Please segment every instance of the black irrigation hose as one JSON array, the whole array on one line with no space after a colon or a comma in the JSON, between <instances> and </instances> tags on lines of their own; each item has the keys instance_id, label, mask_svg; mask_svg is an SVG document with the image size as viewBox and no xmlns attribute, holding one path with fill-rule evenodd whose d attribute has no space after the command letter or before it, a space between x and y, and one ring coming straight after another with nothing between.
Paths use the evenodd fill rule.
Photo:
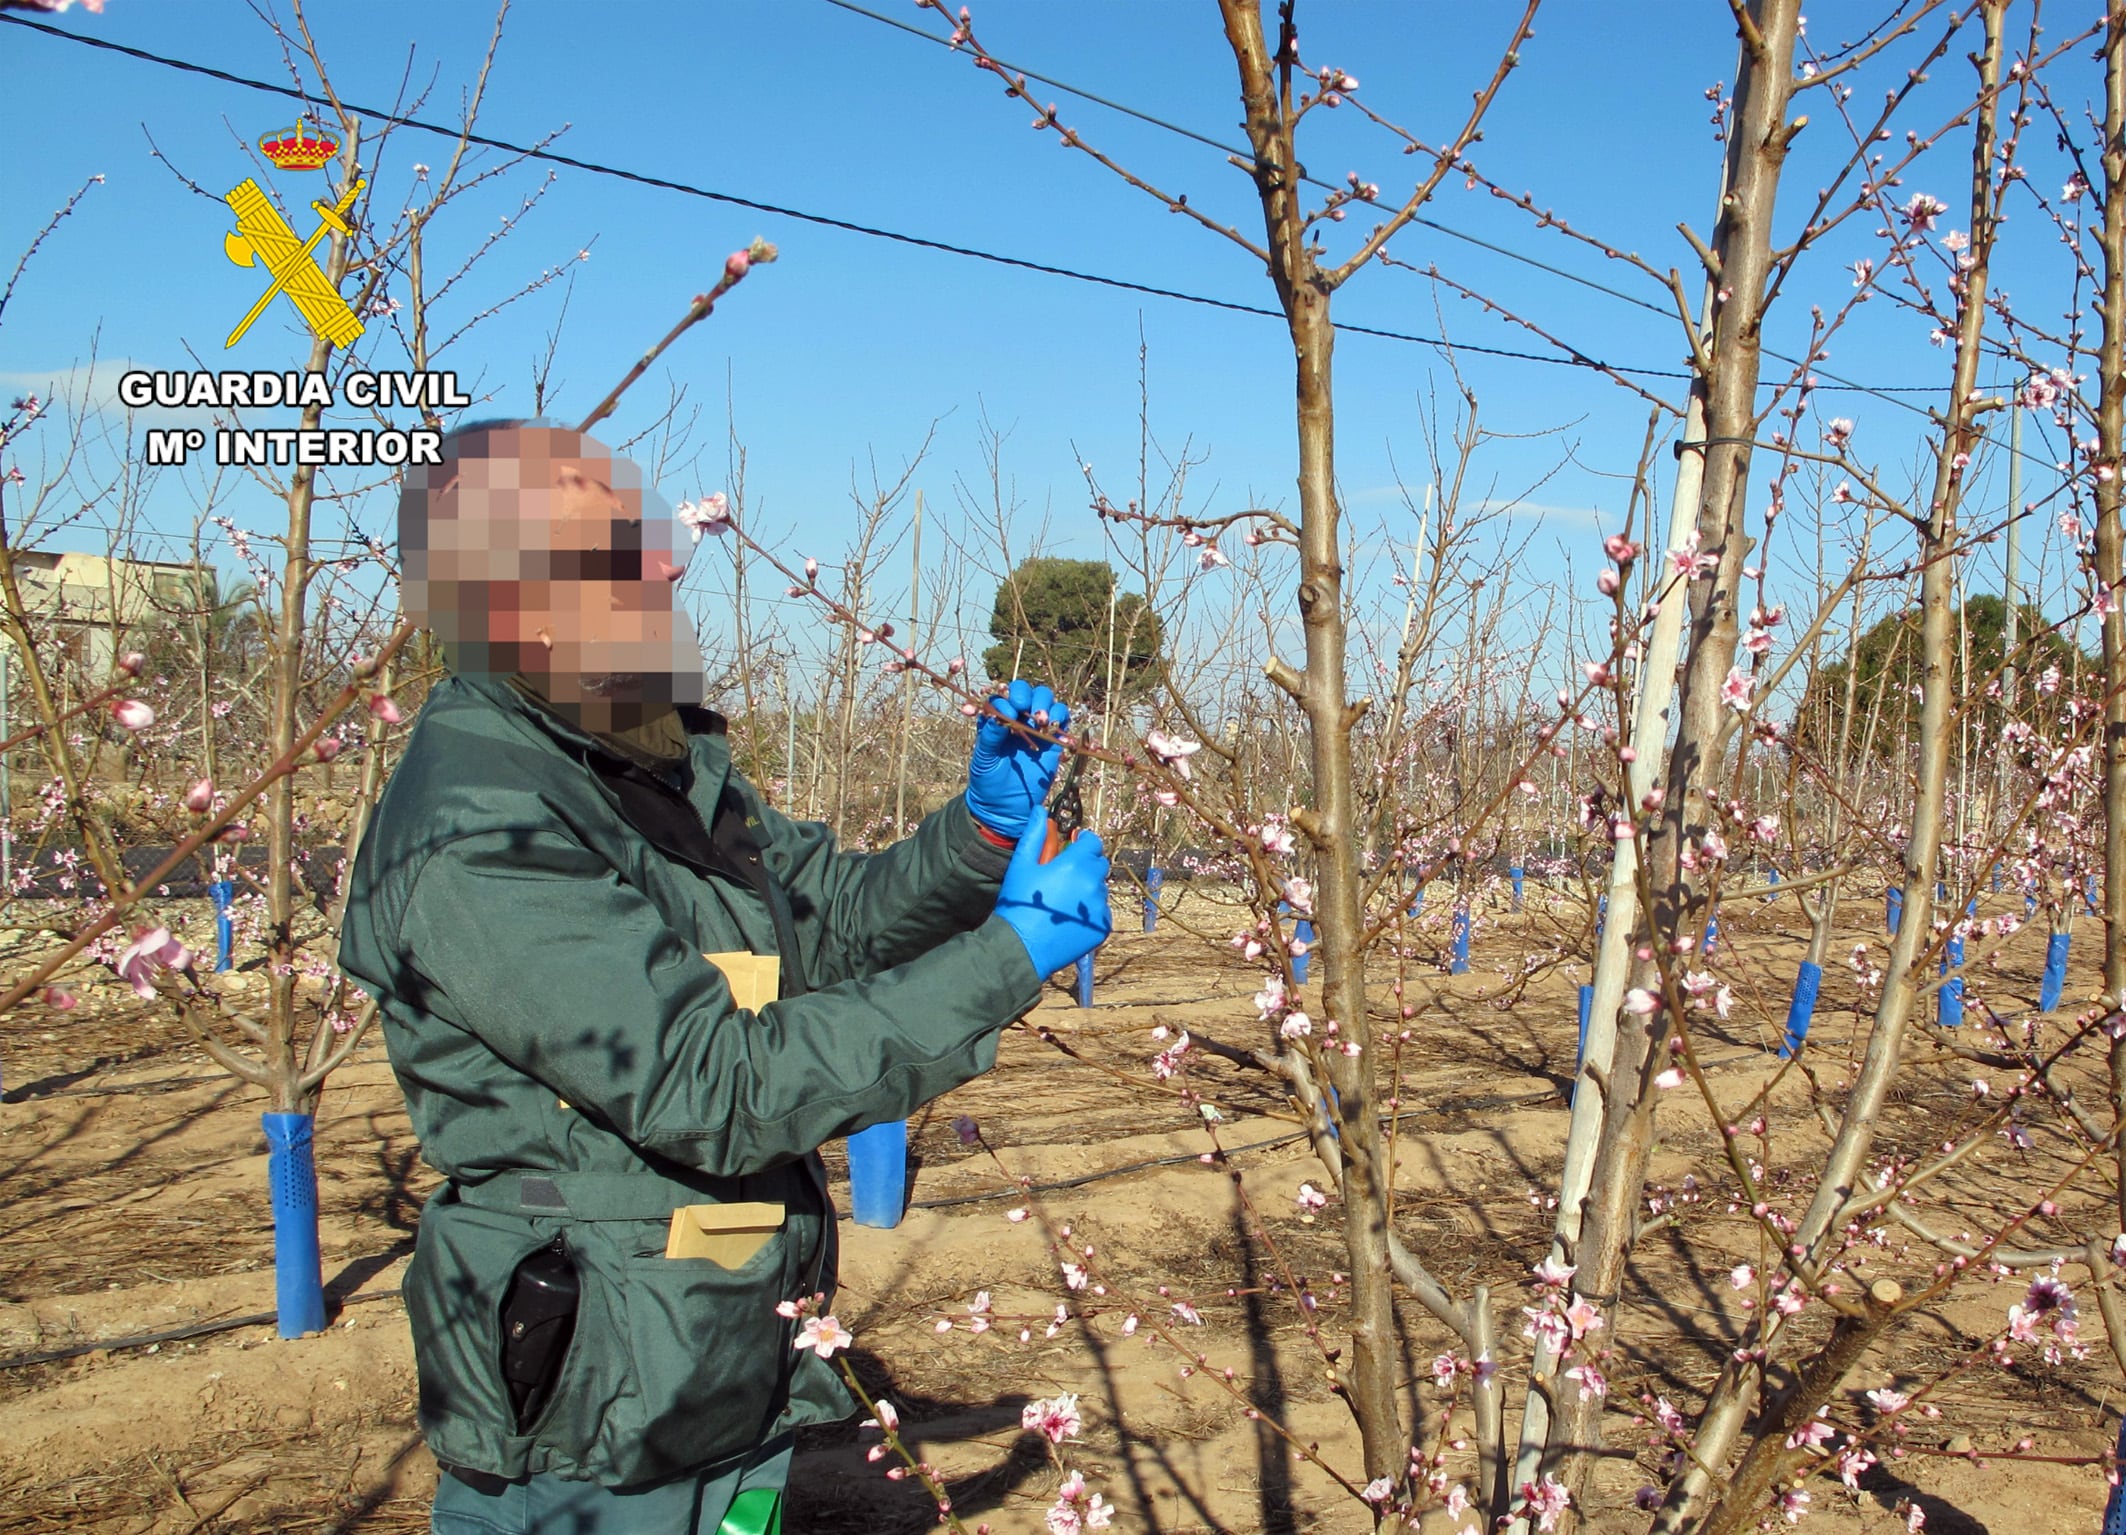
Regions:
<instances>
[{"instance_id":1,"label":"black irrigation hose","mask_svg":"<svg viewBox=\"0 0 2126 1535\"><path fill-rule=\"evenodd\" d=\"M96 1352L126 1350L191 1339L276 1322L277 1313L263 1312L151 1334L75 1345L68 1348L0 1359L0 1371L68 1360ZM910 1202L907 1209L932 1210L1070 1189L1155 1168L1200 1161L1202 1153L1179 1153L1056 1181L984 1193ZM1391 1117L1396 1122L1421 1116L1455 1114L1533 1103L1563 1096L1557 1087L1519 1094L1496 1094L1403 1111ZM1228 1149L1226 1155L1270 1149L1307 1139L1307 1131L1297 1131ZM399 1297L400 1289L357 1293L343 1302L344 1306ZM1757 1057L1755 1052L1741 1052L1734 1056L1704 1063L1708 1068ZM840 1211L838 1220L852 1220L851 1211Z\"/></svg>"},{"instance_id":2,"label":"black irrigation hose","mask_svg":"<svg viewBox=\"0 0 2126 1535\"><path fill-rule=\"evenodd\" d=\"M250 1327L271 1324L277 1321L277 1312L262 1312L143 1335L98 1342L87 1342L60 1349L0 1359L0 1371L65 1361L101 1351L127 1350L192 1339ZM341 1302L342 1308L367 1302L396 1298L402 1293L397 1287L388 1290L358 1293Z\"/></svg>"}]
</instances>

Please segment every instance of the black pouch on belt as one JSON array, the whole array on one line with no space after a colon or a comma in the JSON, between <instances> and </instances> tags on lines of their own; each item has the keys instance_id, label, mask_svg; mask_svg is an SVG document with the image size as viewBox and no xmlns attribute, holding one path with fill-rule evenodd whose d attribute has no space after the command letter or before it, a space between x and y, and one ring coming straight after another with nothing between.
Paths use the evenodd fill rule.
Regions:
<instances>
[{"instance_id":1,"label":"black pouch on belt","mask_svg":"<svg viewBox=\"0 0 2126 1535\"><path fill-rule=\"evenodd\" d=\"M577 1271L564 1238L560 1236L527 1257L516 1268L502 1307L502 1372L510 1397L518 1433L536 1422L552 1393L573 1334L580 1293Z\"/></svg>"}]
</instances>

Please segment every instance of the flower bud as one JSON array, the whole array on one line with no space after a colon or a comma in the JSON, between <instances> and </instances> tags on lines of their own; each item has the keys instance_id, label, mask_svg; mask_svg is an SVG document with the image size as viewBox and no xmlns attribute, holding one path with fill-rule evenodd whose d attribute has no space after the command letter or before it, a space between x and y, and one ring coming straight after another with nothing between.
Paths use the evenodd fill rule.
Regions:
<instances>
[{"instance_id":1,"label":"flower bud","mask_svg":"<svg viewBox=\"0 0 2126 1535\"><path fill-rule=\"evenodd\" d=\"M214 795L214 790L211 778L202 777L187 790L183 800L186 809L195 813L204 813L211 809Z\"/></svg>"},{"instance_id":2,"label":"flower bud","mask_svg":"<svg viewBox=\"0 0 2126 1535\"><path fill-rule=\"evenodd\" d=\"M391 698L387 694L377 693L371 695L367 701L368 712L377 720L387 725L399 724L403 717L401 712Z\"/></svg>"},{"instance_id":3,"label":"flower bud","mask_svg":"<svg viewBox=\"0 0 2126 1535\"><path fill-rule=\"evenodd\" d=\"M115 702L112 706L111 714L115 723L129 732L137 732L151 726L155 719L155 713L149 705L138 700L126 699Z\"/></svg>"},{"instance_id":4,"label":"flower bud","mask_svg":"<svg viewBox=\"0 0 2126 1535\"><path fill-rule=\"evenodd\" d=\"M127 676L137 676L146 664L146 658L144 654L136 651L123 654L116 659L116 668Z\"/></svg>"}]
</instances>

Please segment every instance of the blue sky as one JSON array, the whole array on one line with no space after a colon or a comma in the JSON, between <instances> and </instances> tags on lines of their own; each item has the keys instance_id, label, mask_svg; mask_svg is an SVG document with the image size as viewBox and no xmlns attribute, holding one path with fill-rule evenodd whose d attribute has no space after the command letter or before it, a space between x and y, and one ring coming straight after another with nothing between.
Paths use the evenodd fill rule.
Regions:
<instances>
[{"instance_id":1,"label":"blue sky","mask_svg":"<svg viewBox=\"0 0 2126 1535\"><path fill-rule=\"evenodd\" d=\"M753 235L777 241L784 259L748 282L631 397L616 437L642 425L671 378L705 408L707 462L673 499L717 485L728 378L758 531L787 546L829 554L849 535L851 477L898 465L941 422L918 481L936 506L984 478L979 423L1003 426L1014 487L1059 553L1098 554L1103 536L1085 507L1080 458L1124 494L1135 477L1140 326L1158 438L1208 457L1192 478L1192 505L1210 513L1293 502L1289 350L1278 322L1027 273L565 169L443 314L464 317L582 249L557 354L558 416L585 409ZM1059 146L964 58L822 1L581 5L524 0L511 12L479 128L514 142L554 133L565 154L842 219L1242 303L1274 302L1259 264ZM0 326L0 376L15 391L99 355L167 368L213 358L257 281L220 255L228 210L184 187L149 146L215 195L252 170L241 145L293 115L288 101L0 25L0 254L8 266L56 206L90 175L106 178L44 248ZM1719 169L1704 90L1733 73L1734 42L1716 5L1557 0L1490 118L1478 158L1489 175L1664 266L1690 260L1675 223L1708 229ZM1525 436L1487 448L1477 483L1505 495L1547 478L1515 528L1541 571L1615 521L1647 407L1585 371L1469 354L1461 362L1491 430ZM1238 144L1233 65L1209 3L993 0L975 18L995 54ZM1506 6L1316 1L1301 8L1303 54L1359 75L1363 99L1431 141L1452 131L1519 12ZM435 82L420 116L447 123L476 69L492 16L483 6L317 1L308 13L344 98L388 106L406 79ZM1434 348L1348 335L1337 349L1340 478L1361 533L1397 513L1393 486L1428 479L1419 403L1451 382ZM1498 296L1592 355L1654 367L1678 365L1676 322L1421 229L1396 249ZM68 11L57 26L247 76L287 81L279 43L237 0L110 0L104 15ZM1215 150L1047 90L1092 143L1252 235L1260 225L1249 182ZM1370 271L1337 298L1340 320L1525 351L1543 346L1408 272ZM448 360L492 397L483 414L529 410L529 375L561 308L556 286L483 323ZM1431 213L1441 221L1660 303L1658 288L1451 180ZM1947 366L1913 322L1880 303L1836 350L1834 370L1890 385L1936 385ZM1333 180L1354 169L1395 197L1418 164L1348 110L1315 116L1301 149L1309 171ZM529 166L447 213L429 237L436 253L470 250L545 174ZM1793 344L1811 301L1835 307L1852 289L1837 263L1869 245L1860 227L1807 270L1773 340ZM1919 418L1873 399L1825 396L1887 463L1910 459ZM381 212L411 195L415 162L440 162L444 141L402 128L370 167ZM303 338L282 304L228 357L237 367L293 367ZM1795 210L1839 132L1818 101L1820 128L1802 136L1783 209ZM1967 83L1959 47L1909 121L1930 131ZM1964 140L1954 136L1909 186L1959 198ZM150 521L175 532L191 520L181 487L162 486ZM2062 263L2033 228L2028 280L2057 286ZM935 32L939 19L901 0L873 7ZM268 528L275 509L255 493L231 514ZM306 201L324 182L289 177L280 189Z\"/></svg>"}]
</instances>

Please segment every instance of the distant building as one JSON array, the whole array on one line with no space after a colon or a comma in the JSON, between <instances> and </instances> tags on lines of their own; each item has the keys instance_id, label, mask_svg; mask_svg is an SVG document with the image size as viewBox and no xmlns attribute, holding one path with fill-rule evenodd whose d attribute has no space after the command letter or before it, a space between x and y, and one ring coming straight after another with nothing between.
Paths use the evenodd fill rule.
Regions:
<instances>
[{"instance_id":1,"label":"distant building","mask_svg":"<svg viewBox=\"0 0 2126 1535\"><path fill-rule=\"evenodd\" d=\"M17 582L30 615L51 621L58 649L76 676L97 683L109 675L121 648L137 648L147 628L212 609L219 597L215 570L187 563L44 551L19 551L14 556Z\"/></svg>"}]
</instances>

